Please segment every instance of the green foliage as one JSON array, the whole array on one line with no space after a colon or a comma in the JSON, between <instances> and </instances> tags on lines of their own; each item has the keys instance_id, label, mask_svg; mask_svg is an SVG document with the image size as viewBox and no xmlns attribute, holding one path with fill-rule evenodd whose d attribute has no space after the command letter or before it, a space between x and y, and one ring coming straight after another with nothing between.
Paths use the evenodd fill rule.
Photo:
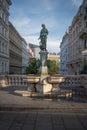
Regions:
<instances>
[{"instance_id":1,"label":"green foliage","mask_svg":"<svg viewBox=\"0 0 87 130\"><path fill-rule=\"evenodd\" d=\"M37 74L38 73L37 60L35 58L31 60L28 67L26 69L26 74Z\"/></svg>"},{"instance_id":2,"label":"green foliage","mask_svg":"<svg viewBox=\"0 0 87 130\"><path fill-rule=\"evenodd\" d=\"M50 68L49 66L48 73L51 74L49 75L58 74L59 68L58 63L57 65L55 60L53 60L51 61L50 59Z\"/></svg>"}]
</instances>

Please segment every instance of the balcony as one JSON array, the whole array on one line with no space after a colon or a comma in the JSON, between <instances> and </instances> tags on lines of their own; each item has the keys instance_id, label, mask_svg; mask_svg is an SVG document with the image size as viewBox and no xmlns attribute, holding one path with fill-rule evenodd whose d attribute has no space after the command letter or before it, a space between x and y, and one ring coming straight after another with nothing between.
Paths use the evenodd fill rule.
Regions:
<instances>
[{"instance_id":1,"label":"balcony","mask_svg":"<svg viewBox=\"0 0 87 130\"><path fill-rule=\"evenodd\" d=\"M67 65L71 65L71 67L74 63L75 64L82 62L82 59L80 58L75 59L77 60L71 60L67 62Z\"/></svg>"},{"instance_id":2,"label":"balcony","mask_svg":"<svg viewBox=\"0 0 87 130\"><path fill-rule=\"evenodd\" d=\"M87 39L87 27L85 27L80 33L80 38L83 39Z\"/></svg>"}]
</instances>

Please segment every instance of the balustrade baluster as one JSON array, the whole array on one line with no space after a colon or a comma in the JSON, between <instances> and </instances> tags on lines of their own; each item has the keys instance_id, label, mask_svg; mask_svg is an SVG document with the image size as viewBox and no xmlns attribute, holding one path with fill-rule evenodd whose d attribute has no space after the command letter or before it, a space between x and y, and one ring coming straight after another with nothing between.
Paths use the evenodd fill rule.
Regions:
<instances>
[{"instance_id":1,"label":"balustrade baluster","mask_svg":"<svg viewBox=\"0 0 87 130\"><path fill-rule=\"evenodd\" d=\"M12 87L14 84L14 77L12 77Z\"/></svg>"},{"instance_id":2,"label":"balustrade baluster","mask_svg":"<svg viewBox=\"0 0 87 130\"><path fill-rule=\"evenodd\" d=\"M17 86L17 77L15 77L15 83Z\"/></svg>"}]
</instances>

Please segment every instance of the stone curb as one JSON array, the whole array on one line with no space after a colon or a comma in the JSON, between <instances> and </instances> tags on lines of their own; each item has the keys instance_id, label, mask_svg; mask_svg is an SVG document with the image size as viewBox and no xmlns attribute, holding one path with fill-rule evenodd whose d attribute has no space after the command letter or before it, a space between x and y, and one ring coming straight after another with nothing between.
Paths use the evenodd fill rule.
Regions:
<instances>
[{"instance_id":1,"label":"stone curb","mask_svg":"<svg viewBox=\"0 0 87 130\"><path fill-rule=\"evenodd\" d=\"M68 107L60 107L62 106L58 107L48 107L50 106L46 107L41 106L43 107L38 107L30 106L32 107L26 106L27 107L22 106L18 106L14 107L10 106L6 106L2 105L4 106L0 106L0 111L22 111L35 110L44 110L48 109L53 110L80 110L78 109L82 110L80 109L86 109L87 111L87 107L72 107L74 106Z\"/></svg>"}]
</instances>

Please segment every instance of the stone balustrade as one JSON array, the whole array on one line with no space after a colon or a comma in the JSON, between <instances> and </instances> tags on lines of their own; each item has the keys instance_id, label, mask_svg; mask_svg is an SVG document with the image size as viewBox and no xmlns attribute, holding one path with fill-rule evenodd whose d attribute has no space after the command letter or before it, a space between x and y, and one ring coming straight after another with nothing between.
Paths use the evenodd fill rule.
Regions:
<instances>
[{"instance_id":1,"label":"stone balustrade","mask_svg":"<svg viewBox=\"0 0 87 130\"><path fill-rule=\"evenodd\" d=\"M7 85L7 80L6 76L2 75L0 77L0 87L6 87Z\"/></svg>"},{"instance_id":2,"label":"stone balustrade","mask_svg":"<svg viewBox=\"0 0 87 130\"><path fill-rule=\"evenodd\" d=\"M27 86L27 81L26 83L23 79L27 76L25 75L8 75L7 78L7 82L8 86Z\"/></svg>"},{"instance_id":3,"label":"stone balustrade","mask_svg":"<svg viewBox=\"0 0 87 130\"><path fill-rule=\"evenodd\" d=\"M34 84L38 82L39 82L39 77L38 76L30 75L29 76L25 75L1 75L0 78L0 87L13 86L28 86L28 84Z\"/></svg>"},{"instance_id":4,"label":"stone balustrade","mask_svg":"<svg viewBox=\"0 0 87 130\"><path fill-rule=\"evenodd\" d=\"M87 96L87 75L70 75L66 76L59 76L61 77L56 76L52 76L48 77L48 82L52 84L52 92L56 92L57 94L62 93L66 95L67 97L67 95L71 97L73 95L79 95L84 96L82 95L86 96L85 95Z\"/></svg>"},{"instance_id":5,"label":"stone balustrade","mask_svg":"<svg viewBox=\"0 0 87 130\"><path fill-rule=\"evenodd\" d=\"M70 88L68 87L72 88L80 86L83 86L87 88L87 75L69 75L67 76L58 76L60 77L56 76L52 76L48 77L48 82L56 85L57 83L58 87L63 88Z\"/></svg>"},{"instance_id":6,"label":"stone balustrade","mask_svg":"<svg viewBox=\"0 0 87 130\"><path fill-rule=\"evenodd\" d=\"M67 89L71 88L69 89L74 88L80 86L85 86L83 87L87 88L87 75L71 75L67 76L51 76L47 78L47 82L51 84L52 84L53 87L60 88L69 88ZM39 83L40 79L40 78L39 76L31 75L5 75L7 76L1 75L0 78L0 87L13 86L26 86L28 85L29 87L29 84L35 84Z\"/></svg>"}]
</instances>

